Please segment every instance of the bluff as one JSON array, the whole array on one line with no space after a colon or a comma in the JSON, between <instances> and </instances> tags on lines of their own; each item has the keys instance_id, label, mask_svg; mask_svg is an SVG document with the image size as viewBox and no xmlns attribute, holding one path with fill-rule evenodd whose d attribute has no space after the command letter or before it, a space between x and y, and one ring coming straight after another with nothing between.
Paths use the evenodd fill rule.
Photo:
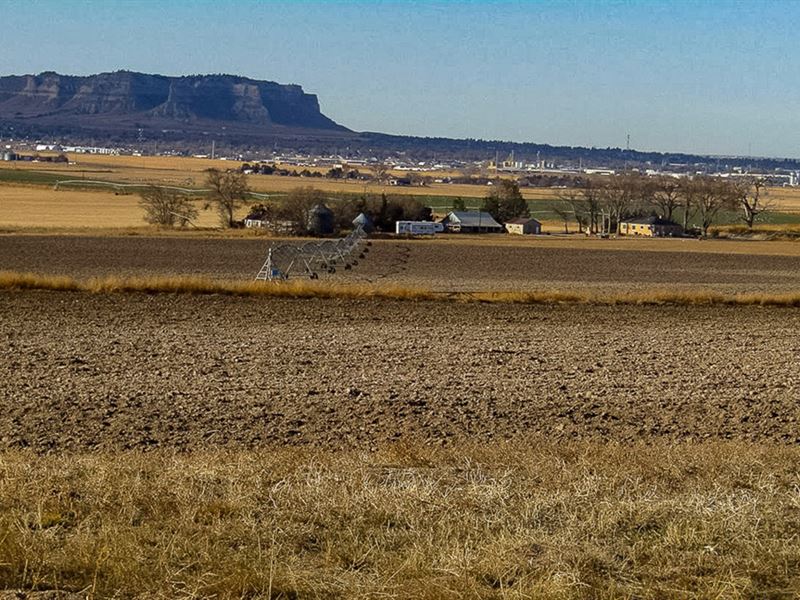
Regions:
<instances>
[{"instance_id":1,"label":"bluff","mask_svg":"<svg viewBox=\"0 0 800 600\"><path fill-rule=\"evenodd\" d=\"M126 137L131 134L141 135L142 131L167 132L191 136L201 133L215 135L219 132L241 136L315 134L348 134L349 130L322 114L316 95L305 93L299 85L287 85L230 75L197 75L174 77L123 71L86 76L72 76L49 72L33 75L9 76L0 77L0 119L6 126L15 125L22 130L65 133L93 132L99 135Z\"/></svg>"}]
</instances>

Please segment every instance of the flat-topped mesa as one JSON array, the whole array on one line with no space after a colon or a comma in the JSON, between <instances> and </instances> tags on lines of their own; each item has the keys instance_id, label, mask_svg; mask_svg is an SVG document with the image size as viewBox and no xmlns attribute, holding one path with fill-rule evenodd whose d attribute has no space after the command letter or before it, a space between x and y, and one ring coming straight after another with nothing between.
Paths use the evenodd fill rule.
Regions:
<instances>
[{"instance_id":1,"label":"flat-topped mesa","mask_svg":"<svg viewBox=\"0 0 800 600\"><path fill-rule=\"evenodd\" d=\"M57 124L73 119L83 126L108 126L111 118L121 124L134 119L169 127L169 122L182 125L211 121L258 125L264 127L279 127L339 131L349 131L321 113L317 96L305 93L299 85L285 85L230 75L198 75L174 77L123 71L86 76L70 76L49 72L33 75L0 77L0 119Z\"/></svg>"}]
</instances>

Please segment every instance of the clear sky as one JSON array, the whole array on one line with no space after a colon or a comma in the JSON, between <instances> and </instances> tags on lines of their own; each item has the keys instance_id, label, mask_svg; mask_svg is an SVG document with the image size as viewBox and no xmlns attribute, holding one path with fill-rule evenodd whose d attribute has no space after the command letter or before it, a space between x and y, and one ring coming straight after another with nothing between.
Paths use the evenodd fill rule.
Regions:
<instances>
[{"instance_id":1,"label":"clear sky","mask_svg":"<svg viewBox=\"0 0 800 600\"><path fill-rule=\"evenodd\" d=\"M800 157L800 2L643 2L564 1L520 2L347 2L165 1L0 0L0 75L55 71L71 75L124 69L163 74L229 73L299 85L318 95L324 113L350 129L412 135L485 138L585 146L625 146L627 133L635 149L723 154Z\"/></svg>"}]
</instances>

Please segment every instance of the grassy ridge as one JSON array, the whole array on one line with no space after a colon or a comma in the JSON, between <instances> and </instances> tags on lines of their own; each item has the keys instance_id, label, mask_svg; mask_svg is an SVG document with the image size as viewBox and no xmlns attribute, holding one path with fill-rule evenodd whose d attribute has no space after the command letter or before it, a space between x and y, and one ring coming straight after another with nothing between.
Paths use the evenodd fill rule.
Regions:
<instances>
[{"instance_id":1,"label":"grassy ridge","mask_svg":"<svg viewBox=\"0 0 800 600\"><path fill-rule=\"evenodd\" d=\"M535 439L529 444L435 450L422 444L406 444L371 453L315 453L298 449L265 452L137 453L38 456L16 452L0 453L0 589L56 589L80 591L87 597L354 598L454 599L459 598L680 598L795 597L800 591L800 497L797 486L800 450L747 444L655 445L552 444Z\"/></svg>"},{"instance_id":2,"label":"grassy ridge","mask_svg":"<svg viewBox=\"0 0 800 600\"><path fill-rule=\"evenodd\" d=\"M800 307L800 292L777 294L743 294L727 295L708 291L676 292L661 290L607 294L583 292L540 291L532 292L492 291L444 293L418 288L353 284L338 284L297 279L289 282L227 281L196 277L152 277L131 278L109 277L80 280L65 276L44 275L0 270L0 290L39 290L102 293L141 293L218 294L236 296L291 298L385 299L392 300L473 302L531 304L577 303L603 305L694 305L773 306Z\"/></svg>"}]
</instances>

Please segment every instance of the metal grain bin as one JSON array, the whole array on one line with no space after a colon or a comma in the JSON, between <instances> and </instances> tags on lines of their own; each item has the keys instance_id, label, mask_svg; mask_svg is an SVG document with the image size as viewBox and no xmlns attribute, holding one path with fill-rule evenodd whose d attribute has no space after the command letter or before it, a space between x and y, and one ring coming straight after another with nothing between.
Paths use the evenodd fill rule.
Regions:
<instances>
[{"instance_id":1,"label":"metal grain bin","mask_svg":"<svg viewBox=\"0 0 800 600\"><path fill-rule=\"evenodd\" d=\"M328 207L323 204L317 204L309 211L307 227L310 233L314 235L328 235L334 233L334 214Z\"/></svg>"},{"instance_id":2,"label":"metal grain bin","mask_svg":"<svg viewBox=\"0 0 800 600\"><path fill-rule=\"evenodd\" d=\"M361 227L365 233L370 233L374 230L374 226L372 220L369 216L362 212L352 221L354 227Z\"/></svg>"}]
</instances>

